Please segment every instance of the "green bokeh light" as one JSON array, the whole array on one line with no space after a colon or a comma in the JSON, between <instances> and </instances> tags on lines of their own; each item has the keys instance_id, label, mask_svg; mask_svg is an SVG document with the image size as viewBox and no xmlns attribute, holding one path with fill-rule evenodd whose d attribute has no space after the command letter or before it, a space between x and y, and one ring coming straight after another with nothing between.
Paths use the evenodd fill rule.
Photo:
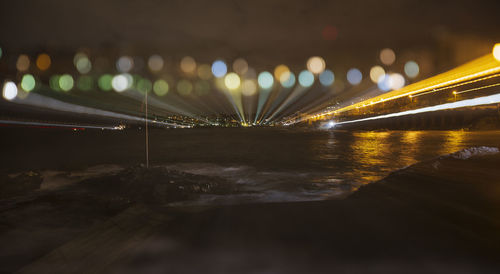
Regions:
<instances>
[{"instance_id":1,"label":"green bokeh light","mask_svg":"<svg viewBox=\"0 0 500 274\"><path fill-rule=\"evenodd\" d=\"M161 79L154 82L153 89L154 93L159 96L163 96L167 94L169 90L169 86L167 82L164 80Z\"/></svg>"},{"instance_id":2,"label":"green bokeh light","mask_svg":"<svg viewBox=\"0 0 500 274\"><path fill-rule=\"evenodd\" d=\"M78 89L79 89L83 91L89 91L93 89L94 87L94 82L92 77L87 75L85 75L78 78L77 85Z\"/></svg>"},{"instance_id":3,"label":"green bokeh light","mask_svg":"<svg viewBox=\"0 0 500 274\"><path fill-rule=\"evenodd\" d=\"M177 83L177 89L178 93L184 96L186 96L190 94L193 88L193 85L187 80L183 80L185 79L181 80Z\"/></svg>"},{"instance_id":4,"label":"green bokeh light","mask_svg":"<svg viewBox=\"0 0 500 274\"><path fill-rule=\"evenodd\" d=\"M68 91L72 89L74 85L74 81L71 75L67 74L63 74L59 79L59 85L60 89L64 91Z\"/></svg>"},{"instance_id":5,"label":"green bokeh light","mask_svg":"<svg viewBox=\"0 0 500 274\"><path fill-rule=\"evenodd\" d=\"M59 85L59 81L60 75L52 75L49 80L49 84L52 90L59 91L61 90Z\"/></svg>"},{"instance_id":6,"label":"green bokeh light","mask_svg":"<svg viewBox=\"0 0 500 274\"><path fill-rule=\"evenodd\" d=\"M98 85L101 90L106 91L110 91L112 88L112 82L113 76L109 74L103 74L98 80Z\"/></svg>"},{"instance_id":7,"label":"green bokeh light","mask_svg":"<svg viewBox=\"0 0 500 274\"><path fill-rule=\"evenodd\" d=\"M195 83L195 91L196 95L201 96L209 93L210 87L210 86L209 82L205 81L199 81Z\"/></svg>"},{"instance_id":8,"label":"green bokeh light","mask_svg":"<svg viewBox=\"0 0 500 274\"><path fill-rule=\"evenodd\" d=\"M143 93L150 92L152 88L152 84L150 80L143 78L137 82L137 90Z\"/></svg>"},{"instance_id":9,"label":"green bokeh light","mask_svg":"<svg viewBox=\"0 0 500 274\"><path fill-rule=\"evenodd\" d=\"M24 91L28 92L32 91L35 87L36 85L36 81L32 74L25 74L22 78L21 82L21 86Z\"/></svg>"}]
</instances>

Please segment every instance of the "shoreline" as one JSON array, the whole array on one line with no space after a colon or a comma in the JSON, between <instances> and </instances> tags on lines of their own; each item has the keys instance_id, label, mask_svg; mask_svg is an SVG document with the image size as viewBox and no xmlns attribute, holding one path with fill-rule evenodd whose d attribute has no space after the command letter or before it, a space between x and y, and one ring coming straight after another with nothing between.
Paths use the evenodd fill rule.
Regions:
<instances>
[{"instance_id":1,"label":"shoreline","mask_svg":"<svg viewBox=\"0 0 500 274\"><path fill-rule=\"evenodd\" d=\"M4 223L0 237L5 244L0 248L2 273L21 269L21 273L79 273L84 273L88 270L111 273L154 273L163 269L170 269L174 272L191 273L197 272L214 273L269 271L275 273L330 272L334 270L340 273L354 271L374 273L413 273L432 272L491 273L500 266L495 260L500 254L500 181L498 177L499 153L475 156L464 159L443 156L398 170L381 180L361 187L345 199L305 202L248 204L221 206L169 208L157 203L96 200L87 205L89 195L73 190L72 196L56 195L36 201L24 200L21 206L9 207L2 200L2 217ZM116 235L105 241L102 235Z\"/></svg>"}]
</instances>

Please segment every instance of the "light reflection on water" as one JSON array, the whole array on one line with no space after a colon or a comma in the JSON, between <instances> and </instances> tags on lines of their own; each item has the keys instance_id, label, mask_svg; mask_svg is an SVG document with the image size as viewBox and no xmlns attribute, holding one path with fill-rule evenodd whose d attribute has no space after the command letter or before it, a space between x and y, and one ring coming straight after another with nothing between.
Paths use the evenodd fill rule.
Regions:
<instances>
[{"instance_id":1,"label":"light reflection on water","mask_svg":"<svg viewBox=\"0 0 500 274\"><path fill-rule=\"evenodd\" d=\"M163 165L186 172L218 177L233 183L246 192L246 200L259 199L263 201L288 201L332 198L354 191L361 185L380 180L391 172L418 162L473 146L500 146L500 131L478 132L454 131L367 131L363 132L306 130L260 129L240 129L153 130L150 134L150 161L152 165ZM61 133L57 137L58 142L57 149L44 143L37 143L32 140L44 140L49 138L43 135L23 134L16 136L17 142L24 145L20 147L6 145L0 148L5 155L0 161L3 167L24 167L30 169L47 169L58 170L69 167L90 167L102 164L111 164L125 166L135 165L144 161L143 131L105 132L86 131L77 135ZM46 132L51 139L55 139L53 132ZM232 197L237 201L242 197Z\"/></svg>"}]
</instances>

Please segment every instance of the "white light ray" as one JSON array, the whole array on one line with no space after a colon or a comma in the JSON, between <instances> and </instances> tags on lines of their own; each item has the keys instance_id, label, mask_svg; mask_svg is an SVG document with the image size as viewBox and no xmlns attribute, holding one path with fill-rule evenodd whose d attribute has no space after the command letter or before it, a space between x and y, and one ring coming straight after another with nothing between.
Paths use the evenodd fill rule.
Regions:
<instances>
[{"instance_id":1,"label":"white light ray","mask_svg":"<svg viewBox=\"0 0 500 274\"><path fill-rule=\"evenodd\" d=\"M450 103L443 104L439 105L412 110L382 115L366 118L348 121L341 122L337 122L336 125L344 124L353 123L372 120L389 118L394 117L403 116L436 111L450 109L454 109L458 108L467 107L500 103L500 93L493 95L487 96Z\"/></svg>"}]
</instances>

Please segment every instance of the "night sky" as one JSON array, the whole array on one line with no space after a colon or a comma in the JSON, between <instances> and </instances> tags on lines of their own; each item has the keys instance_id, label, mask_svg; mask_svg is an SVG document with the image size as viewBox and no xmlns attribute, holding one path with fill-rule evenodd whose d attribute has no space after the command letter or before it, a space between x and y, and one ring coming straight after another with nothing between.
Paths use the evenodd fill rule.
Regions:
<instances>
[{"instance_id":1,"label":"night sky","mask_svg":"<svg viewBox=\"0 0 500 274\"><path fill-rule=\"evenodd\" d=\"M117 48L144 54L160 52L173 56L191 55L200 60L212 61L216 57L231 58L243 56L258 68L269 64L286 63L290 65L302 65L309 56L318 55L355 65L375 56L381 48L390 47L396 50L409 49L434 48L438 36L446 34L483 39L492 43L500 38L498 15L500 1L414 1L389 0L375 1L356 0L346 1L320 1L316 0L298 1L275 0L255 1L193 1L187 0L171 1L149 0L141 1L101 0L77 1L46 0L42 1L2 1L0 9L1 43L4 48L19 50L55 49L73 51L81 47L98 48Z\"/></svg>"}]
</instances>

